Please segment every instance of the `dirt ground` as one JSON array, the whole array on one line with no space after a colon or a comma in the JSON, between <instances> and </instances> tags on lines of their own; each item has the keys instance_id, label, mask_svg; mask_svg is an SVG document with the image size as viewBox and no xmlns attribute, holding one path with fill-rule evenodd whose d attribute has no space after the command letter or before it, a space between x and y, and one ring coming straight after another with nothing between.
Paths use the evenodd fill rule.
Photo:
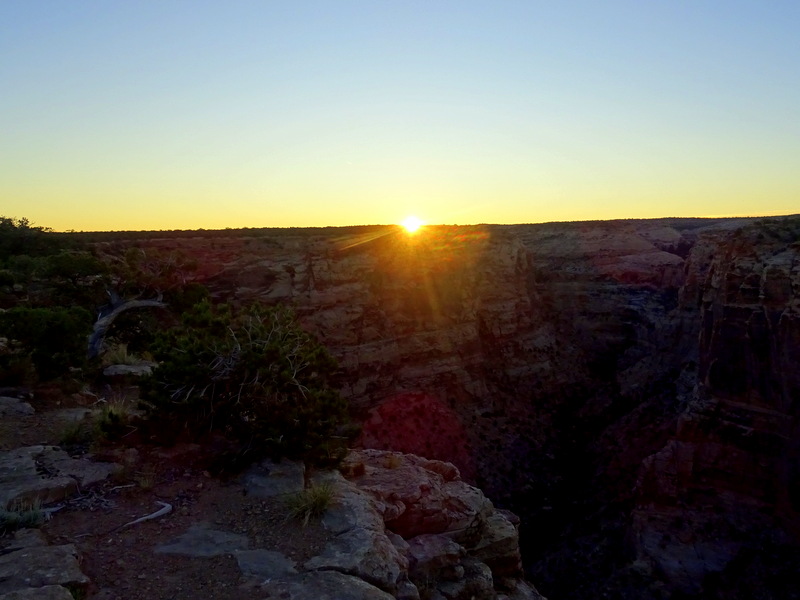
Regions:
<instances>
[{"instance_id":1,"label":"dirt ground","mask_svg":"<svg viewBox=\"0 0 800 600\"><path fill-rule=\"evenodd\" d=\"M65 503L41 529L51 544L75 544L82 557L82 570L92 581L86 599L119 600L195 600L200 598L232 600L250 596L246 589L253 581L241 575L235 558L230 555L202 558L156 553L155 548L184 534L190 526L204 523L215 529L248 536L250 549L278 550L299 564L322 551L329 537L320 523L311 522L306 526L289 516L284 500L255 498L247 495L239 477L231 476L224 480L210 475L199 458L205 451L194 444L179 444L168 448L131 442L130 438L113 444L70 446L71 453L80 454L87 451L98 459L119 461L125 467L121 475L80 492ZM93 407L86 399L51 391L36 395L30 402L36 408L37 414L3 419L0 425L0 448L5 449L42 443L57 445L72 425L63 423L63 411ZM159 502L171 504L173 510L165 516L126 527L126 523L157 511L161 506Z\"/></svg>"}]
</instances>

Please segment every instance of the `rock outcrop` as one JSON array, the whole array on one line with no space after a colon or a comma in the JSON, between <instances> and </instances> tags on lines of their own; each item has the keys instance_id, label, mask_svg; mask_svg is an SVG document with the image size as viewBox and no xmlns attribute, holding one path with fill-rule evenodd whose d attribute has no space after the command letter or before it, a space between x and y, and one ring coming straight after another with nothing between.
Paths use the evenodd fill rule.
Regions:
<instances>
[{"instance_id":1,"label":"rock outcrop","mask_svg":"<svg viewBox=\"0 0 800 600\"><path fill-rule=\"evenodd\" d=\"M43 505L64 501L80 490L104 480L122 470L123 466L113 463L97 462L84 458L73 458L60 448L52 446L30 446L0 453L0 510L3 530L36 526L64 505L43 508ZM0 540L0 600L67 600L85 595L91 581L81 570L79 553L73 544L49 545L40 531L33 529L20 529Z\"/></svg>"},{"instance_id":2,"label":"rock outcrop","mask_svg":"<svg viewBox=\"0 0 800 600\"><path fill-rule=\"evenodd\" d=\"M4 541L0 558L0 599L9 600L39 599L44 600L67 600L86 593L89 580L80 569L78 553L72 544L53 546L48 545L42 534L38 530L24 529L17 532Z\"/></svg>"},{"instance_id":3,"label":"rock outcrop","mask_svg":"<svg viewBox=\"0 0 800 600\"><path fill-rule=\"evenodd\" d=\"M355 492L348 492L325 522L350 523L340 536L361 530L376 532L381 543L370 542L374 549L365 550L365 555L373 557L386 556L379 571L391 575L378 586L395 593L407 579L415 586L449 598L494 598L496 594L522 594L526 590L538 597L536 591L521 582L522 570L518 531L514 524L518 519L506 512L497 511L481 491L463 482L457 469L451 464L388 451L360 450L349 454L342 468ZM345 545L346 554L363 569L365 563L357 560L357 553ZM369 518L352 507L357 503L363 507L365 500ZM361 534L355 538L371 539Z\"/></svg>"},{"instance_id":4,"label":"rock outcrop","mask_svg":"<svg viewBox=\"0 0 800 600\"><path fill-rule=\"evenodd\" d=\"M0 453L0 509L9 509L22 506L37 506L58 502L69 497L80 488L88 486L103 480L123 469L120 464L90 461L88 456L80 459L72 458L63 449L53 446L31 446Z\"/></svg>"},{"instance_id":5,"label":"rock outcrop","mask_svg":"<svg viewBox=\"0 0 800 600\"><path fill-rule=\"evenodd\" d=\"M224 555L234 555L245 580L241 587L252 597L279 598L356 598L413 600L444 598L451 600L537 600L543 598L523 578L516 518L507 512L497 511L480 491L462 482L454 465L405 454L372 450L351 451L340 471L317 471L308 481L309 486L330 486L333 500L322 517L322 524L331 537L320 553L298 564L277 551L254 547L248 536L217 529L206 523L195 524L180 536L155 548L155 552L202 558ZM279 464L267 461L252 468L240 478L245 492L268 498L301 492L306 484L291 475L304 472L301 464L285 461Z\"/></svg>"}]
</instances>

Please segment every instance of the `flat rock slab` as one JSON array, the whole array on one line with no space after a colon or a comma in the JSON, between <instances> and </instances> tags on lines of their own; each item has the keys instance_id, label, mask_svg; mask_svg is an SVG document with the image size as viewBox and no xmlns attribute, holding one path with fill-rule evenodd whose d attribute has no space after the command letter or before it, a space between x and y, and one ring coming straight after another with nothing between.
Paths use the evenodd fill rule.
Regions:
<instances>
[{"instance_id":1,"label":"flat rock slab","mask_svg":"<svg viewBox=\"0 0 800 600\"><path fill-rule=\"evenodd\" d=\"M28 528L16 530L9 538L3 539L3 550L5 553L25 548L40 546L46 546L47 542L42 532L38 529L33 529Z\"/></svg>"},{"instance_id":2,"label":"flat rock slab","mask_svg":"<svg viewBox=\"0 0 800 600\"><path fill-rule=\"evenodd\" d=\"M152 370L157 366L157 363L149 362L144 362L144 363L132 365L121 364L108 366L103 371L103 375L107 377L129 376L140 377L152 374Z\"/></svg>"},{"instance_id":3,"label":"flat rock slab","mask_svg":"<svg viewBox=\"0 0 800 600\"><path fill-rule=\"evenodd\" d=\"M243 475L243 482L248 494L260 498L266 498L300 492L305 488L305 466L302 462L284 461L278 463L266 460L252 467Z\"/></svg>"},{"instance_id":4,"label":"flat rock slab","mask_svg":"<svg viewBox=\"0 0 800 600\"><path fill-rule=\"evenodd\" d=\"M5 594L28 588L41 588L45 586L68 586L74 589L85 590L90 580L80 571L77 550L72 544L58 546L33 546L14 551L0 556L0 593Z\"/></svg>"},{"instance_id":5,"label":"flat rock slab","mask_svg":"<svg viewBox=\"0 0 800 600\"><path fill-rule=\"evenodd\" d=\"M93 462L86 458L74 459L59 447L38 445L20 448L0 453L0 506L8 508L16 506L31 505L37 503L46 504L62 500L77 491L78 486L84 487L103 480L122 470L122 466L114 463Z\"/></svg>"},{"instance_id":6,"label":"flat rock slab","mask_svg":"<svg viewBox=\"0 0 800 600\"><path fill-rule=\"evenodd\" d=\"M35 412L34 408L28 403L16 398L0 396L0 416L20 416L33 415Z\"/></svg>"},{"instance_id":7,"label":"flat rock slab","mask_svg":"<svg viewBox=\"0 0 800 600\"><path fill-rule=\"evenodd\" d=\"M43 469L50 473L57 473L63 476L68 476L78 481L82 488L104 480L111 476L121 472L124 468L116 463L96 462L89 460L89 454L80 459L71 458L67 453L60 449L51 446L48 451L36 458Z\"/></svg>"},{"instance_id":8,"label":"flat rock slab","mask_svg":"<svg viewBox=\"0 0 800 600\"><path fill-rule=\"evenodd\" d=\"M38 588L28 588L23 590L19 590L0 595L0 600L76 600L68 589L62 586L57 586L49 585Z\"/></svg>"},{"instance_id":9,"label":"flat rock slab","mask_svg":"<svg viewBox=\"0 0 800 600\"><path fill-rule=\"evenodd\" d=\"M43 446L33 446L0 453L0 507L7 508L14 508L20 506L29 506L38 502L44 504L58 501L63 499L77 490L77 483L73 478L56 474L44 472L38 463L38 457L45 453L49 447Z\"/></svg>"},{"instance_id":10,"label":"flat rock slab","mask_svg":"<svg viewBox=\"0 0 800 600\"><path fill-rule=\"evenodd\" d=\"M254 576L262 580L274 578L297 573L296 563L280 552L261 549L247 550L237 551L235 555L239 567L244 576Z\"/></svg>"},{"instance_id":11,"label":"flat rock slab","mask_svg":"<svg viewBox=\"0 0 800 600\"><path fill-rule=\"evenodd\" d=\"M159 553L172 554L194 557L209 557L232 554L248 549L249 541L246 536L218 530L211 529L208 524L198 524L190 527L185 534L166 544L156 547L155 551Z\"/></svg>"},{"instance_id":12,"label":"flat rock slab","mask_svg":"<svg viewBox=\"0 0 800 600\"><path fill-rule=\"evenodd\" d=\"M393 596L355 577L332 571L321 571L284 577L265 582L259 588L265 599L279 600L395 600Z\"/></svg>"}]
</instances>

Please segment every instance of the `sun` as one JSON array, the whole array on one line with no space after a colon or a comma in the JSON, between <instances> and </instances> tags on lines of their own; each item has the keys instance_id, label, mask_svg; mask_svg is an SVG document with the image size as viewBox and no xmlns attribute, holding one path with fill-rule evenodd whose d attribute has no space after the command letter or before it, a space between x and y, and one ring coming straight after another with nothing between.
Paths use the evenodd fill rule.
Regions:
<instances>
[{"instance_id":1,"label":"sun","mask_svg":"<svg viewBox=\"0 0 800 600\"><path fill-rule=\"evenodd\" d=\"M422 220L415 216L409 216L403 220L401 224L405 229L407 233L412 234L416 233L424 224Z\"/></svg>"}]
</instances>

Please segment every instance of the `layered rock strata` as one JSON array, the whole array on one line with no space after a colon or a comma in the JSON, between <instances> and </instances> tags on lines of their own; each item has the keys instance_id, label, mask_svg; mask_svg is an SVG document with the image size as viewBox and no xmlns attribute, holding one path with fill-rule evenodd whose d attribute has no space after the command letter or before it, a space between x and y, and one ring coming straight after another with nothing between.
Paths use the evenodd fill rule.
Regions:
<instances>
[{"instance_id":1,"label":"layered rock strata","mask_svg":"<svg viewBox=\"0 0 800 600\"><path fill-rule=\"evenodd\" d=\"M800 395L800 219L791 217L768 219L678 219L533 225L431 228L412 238L395 228L265 231L240 238L145 240L137 244L203 255L199 277L220 298L240 303L254 299L294 304L305 326L316 333L340 360L339 384L364 423L364 446L402 450L455 463L465 478L523 517L522 532L530 571L545 592L559 598L582 598L613 589L618 597L656 598L676 592L691 597L733 597L754 585L746 571L762 572L761 583L780 580L772 574L794 568L798 538L798 496L797 399Z\"/></svg>"}]
</instances>

